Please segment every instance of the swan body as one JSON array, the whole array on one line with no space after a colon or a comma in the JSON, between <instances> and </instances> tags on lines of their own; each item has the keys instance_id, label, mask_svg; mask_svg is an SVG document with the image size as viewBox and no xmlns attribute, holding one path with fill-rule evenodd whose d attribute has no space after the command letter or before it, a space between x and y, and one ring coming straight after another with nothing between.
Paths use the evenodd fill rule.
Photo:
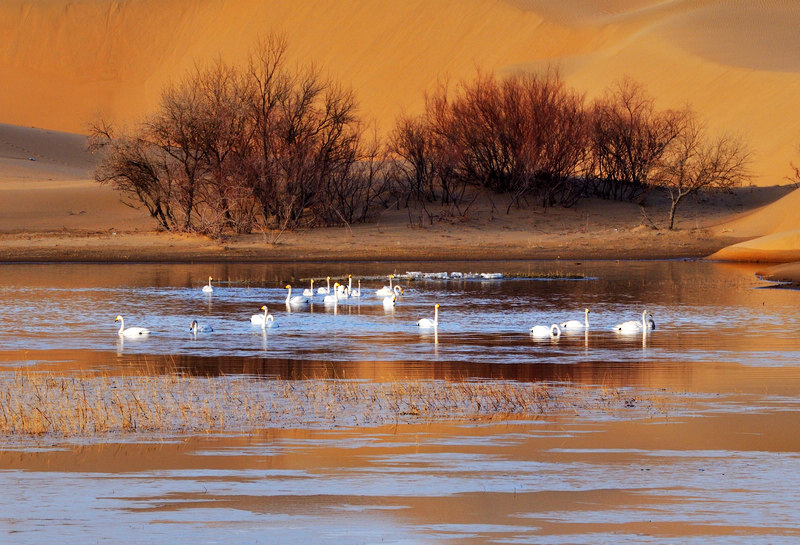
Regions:
<instances>
[{"instance_id":1,"label":"swan body","mask_svg":"<svg viewBox=\"0 0 800 545\"><path fill-rule=\"evenodd\" d=\"M571 320L561 323L560 326L561 329L569 330L584 329L589 329L589 323L588 318L589 310L588 307L585 311L585 318L584 322L577 320Z\"/></svg>"},{"instance_id":2,"label":"swan body","mask_svg":"<svg viewBox=\"0 0 800 545\"><path fill-rule=\"evenodd\" d=\"M425 318L421 319L417 322L417 326L421 328L438 328L438 313L440 304L436 303L435 308L434 319Z\"/></svg>"},{"instance_id":3,"label":"swan body","mask_svg":"<svg viewBox=\"0 0 800 545\"><path fill-rule=\"evenodd\" d=\"M202 292L207 293L212 293L213 289L211 284L212 278L210 275L208 279L208 284L203 286L202 291Z\"/></svg>"},{"instance_id":4,"label":"swan body","mask_svg":"<svg viewBox=\"0 0 800 545\"><path fill-rule=\"evenodd\" d=\"M291 285L286 284L286 288L288 291L287 296L285 301L287 305L294 306L298 306L305 305L309 304L309 300L307 297L300 295L292 297L291 293L292 291Z\"/></svg>"},{"instance_id":5,"label":"swan body","mask_svg":"<svg viewBox=\"0 0 800 545\"><path fill-rule=\"evenodd\" d=\"M150 333L148 329L139 327L135 327L125 328L124 324L124 320L122 316L118 315L115 320L121 322L120 328L118 331L118 335L125 337L139 337L148 335Z\"/></svg>"},{"instance_id":6,"label":"swan body","mask_svg":"<svg viewBox=\"0 0 800 545\"><path fill-rule=\"evenodd\" d=\"M654 321L650 312L644 309L641 322L634 320L628 321L618 324L614 328L614 330L620 333L632 333L645 332L648 330L655 330L656 326Z\"/></svg>"},{"instance_id":7,"label":"swan body","mask_svg":"<svg viewBox=\"0 0 800 545\"><path fill-rule=\"evenodd\" d=\"M561 330L557 324L552 324L551 326L537 325L532 327L530 330L531 335L535 337L542 338L544 337L557 338L561 335Z\"/></svg>"},{"instance_id":8,"label":"swan body","mask_svg":"<svg viewBox=\"0 0 800 545\"><path fill-rule=\"evenodd\" d=\"M206 325L200 325L196 320L192 320L190 327L190 331L194 334L196 334L199 332L213 332L213 327Z\"/></svg>"},{"instance_id":9,"label":"swan body","mask_svg":"<svg viewBox=\"0 0 800 545\"><path fill-rule=\"evenodd\" d=\"M389 275L389 285L376 290L375 295L381 297L385 297L394 295L393 285L393 281L394 275Z\"/></svg>"},{"instance_id":10,"label":"swan body","mask_svg":"<svg viewBox=\"0 0 800 545\"><path fill-rule=\"evenodd\" d=\"M352 297L356 297L360 298L361 296L361 282L359 278L358 283L358 288L350 290L350 296ZM351 282L351 278L350 277L349 282Z\"/></svg>"},{"instance_id":11,"label":"swan body","mask_svg":"<svg viewBox=\"0 0 800 545\"><path fill-rule=\"evenodd\" d=\"M263 328L268 327L273 327L274 323L274 319L273 315L269 314L266 306L262 306L261 309L265 312L262 314L253 314L251 317L251 323L255 325L259 325Z\"/></svg>"},{"instance_id":12,"label":"swan body","mask_svg":"<svg viewBox=\"0 0 800 545\"><path fill-rule=\"evenodd\" d=\"M321 295L325 295L330 294L330 277L329 275L326 279L327 283L327 287L322 287L318 288L317 293Z\"/></svg>"},{"instance_id":13,"label":"swan body","mask_svg":"<svg viewBox=\"0 0 800 545\"><path fill-rule=\"evenodd\" d=\"M314 279L312 278L310 282L310 288L307 288L303 290L303 296L308 297L312 297L315 295L314 286L313 288L314 283Z\"/></svg>"},{"instance_id":14,"label":"swan body","mask_svg":"<svg viewBox=\"0 0 800 545\"><path fill-rule=\"evenodd\" d=\"M396 295L393 294L392 296L388 296L383 299L383 307L386 309L392 309L395 307L396 301Z\"/></svg>"}]
</instances>

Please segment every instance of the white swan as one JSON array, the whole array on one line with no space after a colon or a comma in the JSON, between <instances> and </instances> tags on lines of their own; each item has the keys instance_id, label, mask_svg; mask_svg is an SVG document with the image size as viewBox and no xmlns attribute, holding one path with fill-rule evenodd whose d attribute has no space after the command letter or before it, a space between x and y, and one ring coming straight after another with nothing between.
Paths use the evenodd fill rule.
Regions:
<instances>
[{"instance_id":1,"label":"white swan","mask_svg":"<svg viewBox=\"0 0 800 545\"><path fill-rule=\"evenodd\" d=\"M557 324L553 324L549 327L541 325L534 326L529 330L532 336L540 338L545 337L558 338L561 334L561 330Z\"/></svg>"},{"instance_id":2,"label":"white swan","mask_svg":"<svg viewBox=\"0 0 800 545\"><path fill-rule=\"evenodd\" d=\"M313 286L314 285L314 281L313 277L310 281L310 288L307 288L303 290L303 296L310 297L314 297L315 293Z\"/></svg>"},{"instance_id":3,"label":"white swan","mask_svg":"<svg viewBox=\"0 0 800 545\"><path fill-rule=\"evenodd\" d=\"M389 276L389 286L384 286L376 291L375 294L376 296L383 297L392 296L394 293L393 284L393 280L394 276L393 274Z\"/></svg>"},{"instance_id":4,"label":"white swan","mask_svg":"<svg viewBox=\"0 0 800 545\"><path fill-rule=\"evenodd\" d=\"M322 287L318 288L317 293L323 295L331 294L330 293L330 276L326 277L327 287Z\"/></svg>"},{"instance_id":5,"label":"white swan","mask_svg":"<svg viewBox=\"0 0 800 545\"><path fill-rule=\"evenodd\" d=\"M386 309L392 309L395 307L396 301L396 295L393 294L392 297L388 296L383 299L383 307Z\"/></svg>"},{"instance_id":6,"label":"white swan","mask_svg":"<svg viewBox=\"0 0 800 545\"><path fill-rule=\"evenodd\" d=\"M587 307L585 310L585 320L586 321L582 322L578 320L571 320L561 323L560 326L561 329L569 330L584 329L589 330L589 322L588 318L589 310Z\"/></svg>"},{"instance_id":7,"label":"white swan","mask_svg":"<svg viewBox=\"0 0 800 545\"><path fill-rule=\"evenodd\" d=\"M348 287L338 283L336 283L334 287L337 294L340 299L344 299L349 298L349 291Z\"/></svg>"},{"instance_id":8,"label":"white swan","mask_svg":"<svg viewBox=\"0 0 800 545\"><path fill-rule=\"evenodd\" d=\"M296 296L292 297L291 294L292 290L291 285L287 284L285 288L288 290L287 296L285 301L287 305L294 306L298 306L310 304L308 298L301 295Z\"/></svg>"},{"instance_id":9,"label":"white swan","mask_svg":"<svg viewBox=\"0 0 800 545\"><path fill-rule=\"evenodd\" d=\"M255 325L259 325L263 328L268 327L273 327L274 319L273 315L269 314L266 306L262 306L260 309L264 311L264 314L255 314L251 315L251 323Z\"/></svg>"},{"instance_id":10,"label":"white swan","mask_svg":"<svg viewBox=\"0 0 800 545\"><path fill-rule=\"evenodd\" d=\"M131 327L126 329L124 325L124 320L122 316L118 315L115 320L121 322L120 328L118 332L119 336L130 337L136 337L145 336L149 334L149 330L144 328L138 327Z\"/></svg>"},{"instance_id":11,"label":"white swan","mask_svg":"<svg viewBox=\"0 0 800 545\"><path fill-rule=\"evenodd\" d=\"M425 318L421 319L417 322L417 326L421 328L438 328L438 314L440 305L436 302L435 307L434 319Z\"/></svg>"},{"instance_id":12,"label":"white swan","mask_svg":"<svg viewBox=\"0 0 800 545\"><path fill-rule=\"evenodd\" d=\"M212 293L213 289L211 284L212 278L210 275L208 279L208 284L203 286L202 291L206 293Z\"/></svg>"},{"instance_id":13,"label":"white swan","mask_svg":"<svg viewBox=\"0 0 800 545\"><path fill-rule=\"evenodd\" d=\"M360 298L361 296L361 282L359 278L358 283L358 288L354 289L350 289L350 296ZM349 277L349 284L352 280L351 277L350 279Z\"/></svg>"},{"instance_id":14,"label":"white swan","mask_svg":"<svg viewBox=\"0 0 800 545\"><path fill-rule=\"evenodd\" d=\"M198 324L197 320L192 320L190 327L190 333L196 334L199 332L213 332L213 328L211 326Z\"/></svg>"},{"instance_id":15,"label":"white swan","mask_svg":"<svg viewBox=\"0 0 800 545\"><path fill-rule=\"evenodd\" d=\"M339 289L340 285L337 281L334 285L333 293L325 295L323 302L327 304L334 304L338 303L338 302L341 297Z\"/></svg>"},{"instance_id":16,"label":"white swan","mask_svg":"<svg viewBox=\"0 0 800 545\"><path fill-rule=\"evenodd\" d=\"M614 328L614 330L621 333L632 333L645 332L648 330L655 330L656 326L654 321L650 312L644 310L642 314L642 318L641 322L634 320L628 321L618 324Z\"/></svg>"}]
</instances>

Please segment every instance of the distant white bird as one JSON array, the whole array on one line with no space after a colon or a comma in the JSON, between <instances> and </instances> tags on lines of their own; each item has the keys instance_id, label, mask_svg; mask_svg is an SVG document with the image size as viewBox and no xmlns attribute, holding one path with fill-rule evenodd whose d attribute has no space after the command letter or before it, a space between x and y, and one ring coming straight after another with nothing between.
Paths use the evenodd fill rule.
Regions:
<instances>
[{"instance_id":1,"label":"distant white bird","mask_svg":"<svg viewBox=\"0 0 800 545\"><path fill-rule=\"evenodd\" d=\"M203 286L202 291L206 293L212 293L213 289L211 284L212 278L210 275L208 279L208 284Z\"/></svg>"},{"instance_id":2,"label":"distant white bird","mask_svg":"<svg viewBox=\"0 0 800 545\"><path fill-rule=\"evenodd\" d=\"M330 293L330 276L328 276L327 278L326 276L327 287L322 287L318 288L317 293L323 295L331 294Z\"/></svg>"},{"instance_id":3,"label":"distant white bird","mask_svg":"<svg viewBox=\"0 0 800 545\"><path fill-rule=\"evenodd\" d=\"M542 338L544 337L557 338L561 335L561 331L557 324L553 324L549 327L541 325L533 326L530 330L531 335L535 337Z\"/></svg>"},{"instance_id":4,"label":"distant white bird","mask_svg":"<svg viewBox=\"0 0 800 545\"><path fill-rule=\"evenodd\" d=\"M294 306L300 306L309 304L309 300L307 297L300 295L293 297L291 295L292 289L291 285L287 284L285 288L288 290L287 296L285 301L287 305Z\"/></svg>"},{"instance_id":5,"label":"distant white bird","mask_svg":"<svg viewBox=\"0 0 800 545\"><path fill-rule=\"evenodd\" d=\"M121 322L120 328L118 331L118 335L125 337L137 337L149 335L149 330L144 328L138 327L131 327L126 329L124 325L124 320L122 316L118 315L115 320Z\"/></svg>"},{"instance_id":6,"label":"distant white bird","mask_svg":"<svg viewBox=\"0 0 800 545\"><path fill-rule=\"evenodd\" d=\"M584 329L589 330L589 322L588 318L589 310L587 307L585 310L585 320L586 321L582 322L578 320L571 320L561 323L560 326L561 329L569 330Z\"/></svg>"},{"instance_id":7,"label":"distant white bird","mask_svg":"<svg viewBox=\"0 0 800 545\"><path fill-rule=\"evenodd\" d=\"M303 290L303 296L310 297L314 298L313 297L315 294L314 287L313 289L314 281L313 277L310 281L310 288L307 288Z\"/></svg>"},{"instance_id":8,"label":"distant white bird","mask_svg":"<svg viewBox=\"0 0 800 545\"><path fill-rule=\"evenodd\" d=\"M645 332L648 330L655 330L656 326L651 314L645 309L642 314L642 322L635 320L628 321L615 325L614 330L620 333L632 333Z\"/></svg>"},{"instance_id":9,"label":"distant white bird","mask_svg":"<svg viewBox=\"0 0 800 545\"><path fill-rule=\"evenodd\" d=\"M255 325L259 325L263 328L268 327L273 327L274 321L273 315L269 314L266 306L262 306L261 309L265 312L262 314L255 314L251 315L251 323Z\"/></svg>"},{"instance_id":10,"label":"distant white bird","mask_svg":"<svg viewBox=\"0 0 800 545\"><path fill-rule=\"evenodd\" d=\"M193 320L190 326L190 330L193 334L197 334L199 332L213 332L213 328L211 326L198 324L197 320Z\"/></svg>"},{"instance_id":11,"label":"distant white bird","mask_svg":"<svg viewBox=\"0 0 800 545\"><path fill-rule=\"evenodd\" d=\"M437 302L435 305L434 319L432 320L428 318L424 318L419 320L416 324L421 328L438 328L438 314L440 305Z\"/></svg>"}]
</instances>

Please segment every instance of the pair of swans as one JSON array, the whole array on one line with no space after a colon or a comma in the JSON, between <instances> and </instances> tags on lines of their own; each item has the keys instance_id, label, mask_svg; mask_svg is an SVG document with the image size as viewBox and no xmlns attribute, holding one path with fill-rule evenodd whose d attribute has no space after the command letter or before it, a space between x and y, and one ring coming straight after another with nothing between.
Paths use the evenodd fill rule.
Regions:
<instances>
[{"instance_id":1,"label":"pair of swans","mask_svg":"<svg viewBox=\"0 0 800 545\"><path fill-rule=\"evenodd\" d=\"M530 328L531 335L538 338L544 338L548 337L553 338L557 338L561 336L563 330L567 332L573 332L579 330L589 331L589 323L588 319L589 309L586 307L584 314L585 314L585 318L583 322L576 320L570 320L556 324L554 323L550 326L540 325L536 325Z\"/></svg>"}]
</instances>

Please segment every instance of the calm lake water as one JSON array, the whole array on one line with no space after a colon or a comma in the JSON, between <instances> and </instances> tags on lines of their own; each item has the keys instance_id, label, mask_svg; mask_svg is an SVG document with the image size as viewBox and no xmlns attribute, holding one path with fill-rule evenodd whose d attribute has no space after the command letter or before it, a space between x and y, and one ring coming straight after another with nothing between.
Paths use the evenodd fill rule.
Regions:
<instances>
[{"instance_id":1,"label":"calm lake water","mask_svg":"<svg viewBox=\"0 0 800 545\"><path fill-rule=\"evenodd\" d=\"M129 542L119 536L136 535L135 542L348 543L598 543L602 542L795 543L800 537L800 455L800 315L800 291L768 288L749 266L696 262L566 262L235 265L22 264L0 266L0 373L22 368L67 373L142 365L156 373L178 368L194 374L248 374L287 379L444 380L472 378L554 382L593 388L612 387L643 396L668 393L675 401L664 414L552 414L533 421L447 422L328 430L268 428L258 433L159 438L105 437L90 443L49 437L24 442L8 439L0 449L0 533L10 543ZM287 310L285 284L292 283L294 296L307 286L306 278L361 277L364 296L328 306L318 298L306 308ZM400 280L406 294L387 310L373 291L388 283L388 274L408 271L504 272L505 279ZM530 326L583 318L583 308L589 308L590 331L544 339L531 338ZM658 326L649 335L619 335L611 329L619 322L638 319L647 308ZM114 319L120 313L128 326L149 327L148 338L121 340ZM264 331L249 320L267 304L277 326ZM438 331L420 331L415 321L432 316L435 302L440 304ZM193 319L213 327L214 332L189 334ZM210 274L215 280L211 296L200 291Z\"/></svg>"}]
</instances>

